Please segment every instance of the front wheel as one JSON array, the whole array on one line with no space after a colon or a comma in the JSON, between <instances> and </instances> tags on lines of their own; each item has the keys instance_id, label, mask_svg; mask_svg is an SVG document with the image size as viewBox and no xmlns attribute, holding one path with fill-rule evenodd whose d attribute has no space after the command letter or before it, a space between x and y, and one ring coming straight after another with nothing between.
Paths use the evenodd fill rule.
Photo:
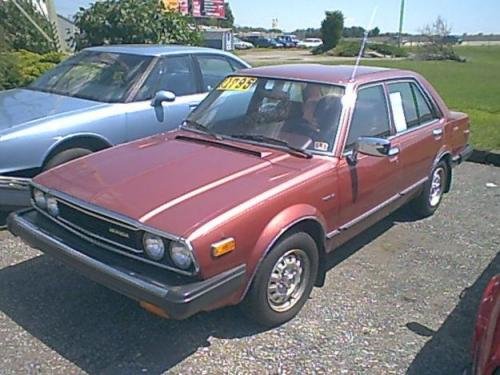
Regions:
<instances>
[{"instance_id":1,"label":"front wheel","mask_svg":"<svg viewBox=\"0 0 500 375\"><path fill-rule=\"evenodd\" d=\"M432 215L436 211L440 204L447 184L448 176L448 164L442 159L434 168L422 191L411 203L412 208L417 215L421 217L427 217Z\"/></svg>"},{"instance_id":2,"label":"front wheel","mask_svg":"<svg viewBox=\"0 0 500 375\"><path fill-rule=\"evenodd\" d=\"M245 314L257 323L270 327L279 325L293 318L301 309L307 300L312 290L318 271L318 250L314 239L306 233L298 232L287 236L276 244L262 262L257 272L246 297L241 306Z\"/></svg>"}]
</instances>

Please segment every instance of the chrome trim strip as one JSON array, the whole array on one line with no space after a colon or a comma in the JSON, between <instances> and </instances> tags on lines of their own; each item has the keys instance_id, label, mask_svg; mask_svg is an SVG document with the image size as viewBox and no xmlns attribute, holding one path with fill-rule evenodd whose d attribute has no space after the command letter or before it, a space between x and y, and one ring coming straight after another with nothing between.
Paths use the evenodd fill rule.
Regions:
<instances>
[{"instance_id":1,"label":"chrome trim strip","mask_svg":"<svg viewBox=\"0 0 500 375\"><path fill-rule=\"evenodd\" d=\"M195 273L188 272L177 268L155 262L120 250L99 241L78 231L67 225L63 221L57 220L46 212L35 206L34 208L40 213L46 217L60 225L67 230L81 238L97 246L99 246L105 249L148 264L171 271L188 276L193 276Z\"/></svg>"},{"instance_id":2,"label":"chrome trim strip","mask_svg":"<svg viewBox=\"0 0 500 375\"><path fill-rule=\"evenodd\" d=\"M120 223L128 225L144 231L164 237L170 240L173 240L181 242L186 242L186 240L182 237L153 228L148 227L137 221L131 218L98 206L92 205L87 202L71 196L63 192L55 190L33 183L31 185L38 189L42 190L42 191L66 202L69 202L82 209L89 210L104 217L104 220L115 220Z\"/></svg>"},{"instance_id":3,"label":"chrome trim strip","mask_svg":"<svg viewBox=\"0 0 500 375\"><path fill-rule=\"evenodd\" d=\"M105 243L108 243L115 246L120 247L129 251L140 254L144 253L144 252L138 249L132 248L129 247L103 237L90 232L61 217L56 217L58 218L53 218L57 221L59 221L86 235L87 236L92 237L96 239Z\"/></svg>"},{"instance_id":4,"label":"chrome trim strip","mask_svg":"<svg viewBox=\"0 0 500 375\"><path fill-rule=\"evenodd\" d=\"M99 215L103 215L104 216L103 220L108 221L116 219L119 223L123 223L131 226L143 231L160 236L169 240L180 242L186 245L190 251L194 267L194 272L192 273L175 268L167 268L170 270L183 274L192 276L199 273L200 269L199 264L195 256L191 242L183 237L179 236L150 227L147 226L133 219L108 210L104 208L96 206L62 192L51 189L35 183L31 181L31 186L51 195L56 198L65 202L65 203L69 202L75 205L80 209L89 210ZM161 266L161 265L154 263L150 264ZM139 258L140 260L149 261ZM34 205L35 208L38 208Z\"/></svg>"},{"instance_id":5,"label":"chrome trim strip","mask_svg":"<svg viewBox=\"0 0 500 375\"><path fill-rule=\"evenodd\" d=\"M77 206L58 197L55 197L57 201L85 214L89 216L91 216L100 220L108 222L128 229L132 230L136 232L139 231L136 227L131 226L125 223L123 223L116 221L111 218L105 217Z\"/></svg>"},{"instance_id":6,"label":"chrome trim strip","mask_svg":"<svg viewBox=\"0 0 500 375\"><path fill-rule=\"evenodd\" d=\"M330 239L357 224L370 216L380 210L384 208L398 199L407 194L421 185L427 181L429 177L425 177L410 186L399 193L396 194L387 200L383 202L354 219L339 227L339 228L332 231L327 234L327 238Z\"/></svg>"},{"instance_id":7,"label":"chrome trim strip","mask_svg":"<svg viewBox=\"0 0 500 375\"><path fill-rule=\"evenodd\" d=\"M30 187L29 186L31 180L28 178L9 177L5 176L0 176L0 188L7 188L15 190L26 190Z\"/></svg>"}]
</instances>

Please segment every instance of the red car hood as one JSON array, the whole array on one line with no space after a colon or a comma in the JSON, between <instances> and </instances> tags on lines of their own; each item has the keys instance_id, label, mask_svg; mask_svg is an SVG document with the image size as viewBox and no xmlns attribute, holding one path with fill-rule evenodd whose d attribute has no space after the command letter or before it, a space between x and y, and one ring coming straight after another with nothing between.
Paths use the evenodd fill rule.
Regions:
<instances>
[{"instance_id":1,"label":"red car hood","mask_svg":"<svg viewBox=\"0 0 500 375\"><path fill-rule=\"evenodd\" d=\"M36 177L34 181L39 184L131 218L158 229L185 237L194 230L222 213L279 184L284 183L300 174L302 170L320 162L314 159L305 159L274 150L250 146L239 149L232 148L207 142L200 138L201 142L192 139L176 138L183 133L174 132L145 139L100 152L53 169Z\"/></svg>"}]
</instances>

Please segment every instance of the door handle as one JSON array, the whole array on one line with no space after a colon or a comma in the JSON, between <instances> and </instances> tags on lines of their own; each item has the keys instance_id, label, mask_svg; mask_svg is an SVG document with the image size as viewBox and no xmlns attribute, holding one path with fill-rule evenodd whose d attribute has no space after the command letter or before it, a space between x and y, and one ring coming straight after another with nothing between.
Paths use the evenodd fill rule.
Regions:
<instances>
[{"instance_id":1,"label":"door handle","mask_svg":"<svg viewBox=\"0 0 500 375\"><path fill-rule=\"evenodd\" d=\"M443 135L443 129L441 128L437 128L439 129L434 129L432 132L434 137L439 137Z\"/></svg>"},{"instance_id":2,"label":"door handle","mask_svg":"<svg viewBox=\"0 0 500 375\"><path fill-rule=\"evenodd\" d=\"M189 104L189 108L192 110L198 107L198 103L194 103L196 104Z\"/></svg>"}]
</instances>

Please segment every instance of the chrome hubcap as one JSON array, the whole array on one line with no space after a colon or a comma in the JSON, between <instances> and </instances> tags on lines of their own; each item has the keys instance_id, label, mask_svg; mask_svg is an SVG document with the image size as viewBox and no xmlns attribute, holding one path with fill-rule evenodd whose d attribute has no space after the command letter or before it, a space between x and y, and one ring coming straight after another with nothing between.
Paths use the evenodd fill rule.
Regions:
<instances>
[{"instance_id":1,"label":"chrome hubcap","mask_svg":"<svg viewBox=\"0 0 500 375\"><path fill-rule=\"evenodd\" d=\"M273 268L268 282L267 295L268 303L273 310L279 312L285 312L292 308L300 299L304 293L310 271L310 262L309 258L305 252L299 249L294 249L287 252L279 258Z\"/></svg>"},{"instance_id":2,"label":"chrome hubcap","mask_svg":"<svg viewBox=\"0 0 500 375\"><path fill-rule=\"evenodd\" d=\"M434 207L440 202L443 189L444 175L444 168L437 168L434 172L432 176L431 186L430 191L429 198L429 202L432 207Z\"/></svg>"}]
</instances>

